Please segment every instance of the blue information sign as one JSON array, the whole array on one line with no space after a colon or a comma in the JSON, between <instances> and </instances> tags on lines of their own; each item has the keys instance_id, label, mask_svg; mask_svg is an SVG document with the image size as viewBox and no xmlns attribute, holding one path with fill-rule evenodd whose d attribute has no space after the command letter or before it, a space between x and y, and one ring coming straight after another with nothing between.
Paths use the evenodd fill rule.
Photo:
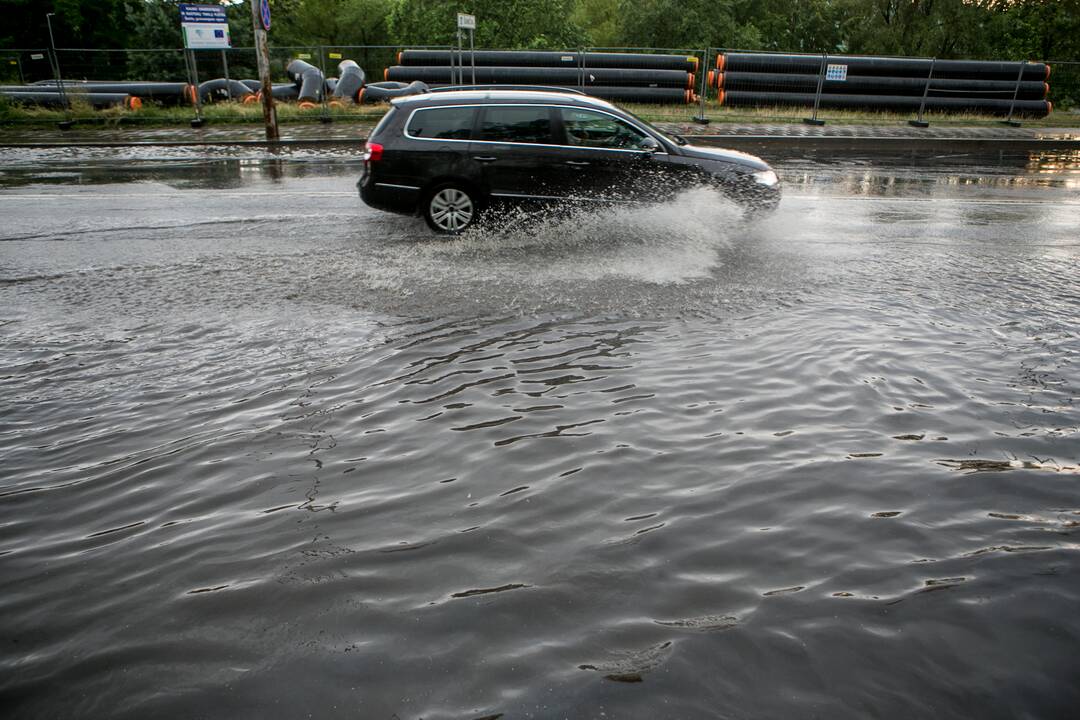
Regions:
<instances>
[{"instance_id":1,"label":"blue information sign","mask_svg":"<svg viewBox=\"0 0 1080 720\"><path fill-rule=\"evenodd\" d=\"M269 0L261 0L260 9L261 22L265 30L269 30L271 26L271 18Z\"/></svg>"}]
</instances>

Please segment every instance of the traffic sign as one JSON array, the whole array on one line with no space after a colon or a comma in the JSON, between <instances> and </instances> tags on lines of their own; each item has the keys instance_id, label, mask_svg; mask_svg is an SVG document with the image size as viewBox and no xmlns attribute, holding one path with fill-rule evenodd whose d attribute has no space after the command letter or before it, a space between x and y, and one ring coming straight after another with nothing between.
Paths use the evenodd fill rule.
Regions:
<instances>
[{"instance_id":1,"label":"traffic sign","mask_svg":"<svg viewBox=\"0 0 1080 720\"><path fill-rule=\"evenodd\" d=\"M474 15L462 13L458 13L458 29L464 29L475 30L476 26L476 19Z\"/></svg>"},{"instance_id":2,"label":"traffic sign","mask_svg":"<svg viewBox=\"0 0 1080 720\"><path fill-rule=\"evenodd\" d=\"M269 31L271 26L271 14L269 0L260 0L260 16L262 25L265 30Z\"/></svg>"}]
</instances>

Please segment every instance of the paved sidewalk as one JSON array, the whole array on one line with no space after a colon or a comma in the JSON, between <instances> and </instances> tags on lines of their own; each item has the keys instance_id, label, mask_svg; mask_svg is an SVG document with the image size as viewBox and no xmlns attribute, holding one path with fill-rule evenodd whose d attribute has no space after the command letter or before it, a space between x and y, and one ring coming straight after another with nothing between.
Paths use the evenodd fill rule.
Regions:
<instances>
[{"instance_id":1,"label":"paved sidewalk","mask_svg":"<svg viewBox=\"0 0 1080 720\"><path fill-rule=\"evenodd\" d=\"M706 138L711 141L808 143L865 142L896 143L925 142L931 144L953 141L969 143L1052 144L1056 146L1080 147L1080 127L1038 128L995 126L955 126L939 125L921 129L902 124L888 125L862 125L748 124L714 123L703 125L687 122L656 122L661 128L685 135ZM128 126L103 127L98 125L77 125L66 132L51 126L0 125L0 146L115 145L144 144L260 144L265 141L261 125L213 124L197 129L180 126L143 128ZM373 123L335 122L331 123L295 123L281 126L281 140L287 144L309 144L361 142L372 129Z\"/></svg>"},{"instance_id":2,"label":"paved sidewalk","mask_svg":"<svg viewBox=\"0 0 1080 720\"><path fill-rule=\"evenodd\" d=\"M962 126L932 125L927 128L917 128L906 124L884 125L848 125L830 124L816 126L799 123L783 124L747 124L713 123L706 125L691 123L661 123L661 127L670 127L677 132L696 135L781 138L788 139L813 138L874 138L994 140L1080 140L1080 127L1034 128L1001 126Z\"/></svg>"}]
</instances>

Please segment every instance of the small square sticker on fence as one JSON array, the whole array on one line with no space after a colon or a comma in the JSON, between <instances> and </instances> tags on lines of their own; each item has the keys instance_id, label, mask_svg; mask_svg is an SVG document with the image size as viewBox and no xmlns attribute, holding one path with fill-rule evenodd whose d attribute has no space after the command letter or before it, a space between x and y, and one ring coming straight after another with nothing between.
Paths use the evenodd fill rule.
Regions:
<instances>
[{"instance_id":1,"label":"small square sticker on fence","mask_svg":"<svg viewBox=\"0 0 1080 720\"><path fill-rule=\"evenodd\" d=\"M826 71L826 80L831 81L837 81L844 82L847 78L848 65L844 64L828 64Z\"/></svg>"}]
</instances>

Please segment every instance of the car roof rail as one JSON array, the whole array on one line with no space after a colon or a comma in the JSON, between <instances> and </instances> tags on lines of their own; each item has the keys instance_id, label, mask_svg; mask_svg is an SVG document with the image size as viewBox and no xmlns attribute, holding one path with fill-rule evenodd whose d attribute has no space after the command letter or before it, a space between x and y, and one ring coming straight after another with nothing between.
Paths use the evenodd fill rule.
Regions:
<instances>
[{"instance_id":1,"label":"car roof rail","mask_svg":"<svg viewBox=\"0 0 1080 720\"><path fill-rule=\"evenodd\" d=\"M587 96L586 92L574 88L554 86L536 85L480 84L474 85L461 85L447 86L436 88L431 88L430 92L434 93L450 91L471 90L532 90L569 93Z\"/></svg>"}]
</instances>

